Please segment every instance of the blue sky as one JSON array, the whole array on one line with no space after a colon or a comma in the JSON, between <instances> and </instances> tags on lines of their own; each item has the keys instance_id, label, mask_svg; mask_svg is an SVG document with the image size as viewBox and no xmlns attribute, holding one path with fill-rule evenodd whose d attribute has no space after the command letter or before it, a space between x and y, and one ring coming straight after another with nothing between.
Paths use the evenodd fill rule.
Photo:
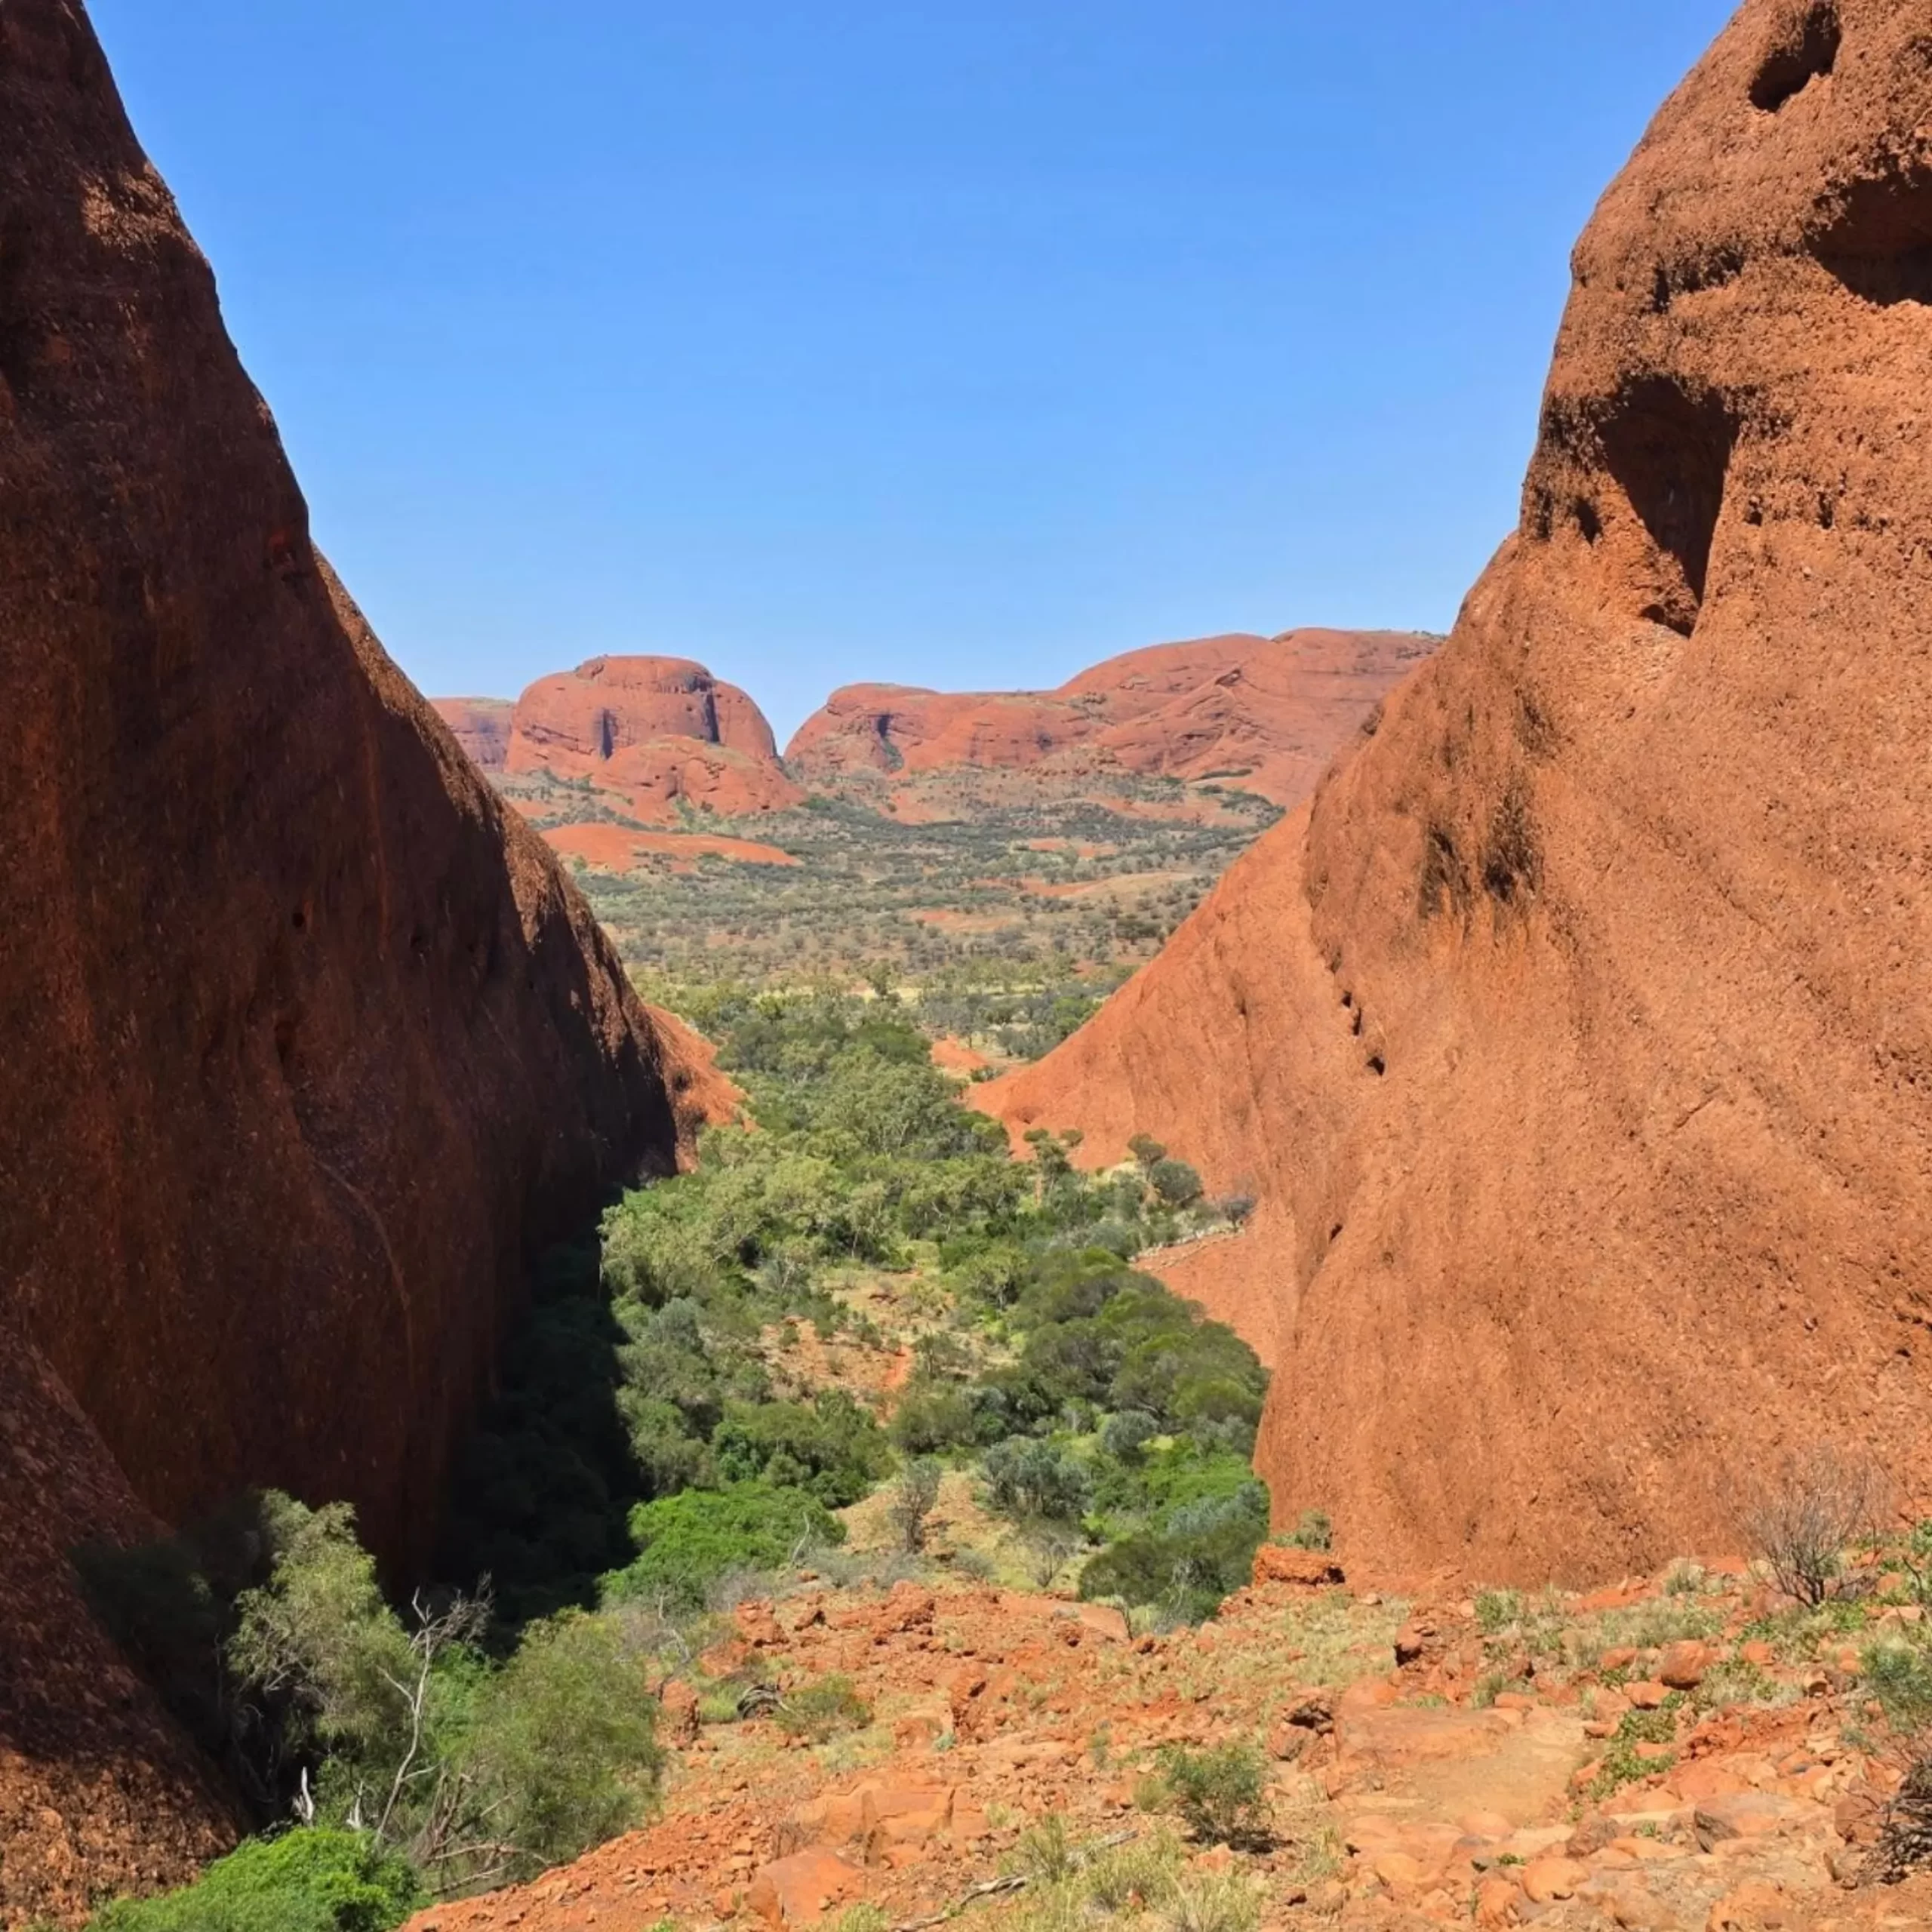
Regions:
<instances>
[{"instance_id":1,"label":"blue sky","mask_svg":"<svg viewBox=\"0 0 1932 1932\"><path fill-rule=\"evenodd\" d=\"M1167 638L1308 623L1441 628L1514 516L1573 238L1657 106L1728 17L1723 0L1629 0L1598 9L1527 0L1396 0L1320 8L1298 0L91 0L132 115L219 273L229 328L275 411L327 548L404 667L429 692L500 693L604 650L694 655L753 691L784 734L836 684L870 678L952 686L1045 685L1112 652Z\"/></svg>"}]
</instances>

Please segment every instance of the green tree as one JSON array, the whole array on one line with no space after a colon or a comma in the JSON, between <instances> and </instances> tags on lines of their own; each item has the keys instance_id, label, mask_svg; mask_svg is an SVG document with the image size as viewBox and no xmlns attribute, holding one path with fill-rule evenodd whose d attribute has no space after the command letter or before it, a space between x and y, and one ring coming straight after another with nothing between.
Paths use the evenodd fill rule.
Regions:
<instances>
[{"instance_id":1,"label":"green tree","mask_svg":"<svg viewBox=\"0 0 1932 1932\"><path fill-rule=\"evenodd\" d=\"M1201 1198L1204 1186L1198 1173L1188 1164L1173 1158L1159 1160L1152 1168L1148 1177L1157 1195L1164 1204L1177 1209L1191 1206Z\"/></svg>"},{"instance_id":2,"label":"green tree","mask_svg":"<svg viewBox=\"0 0 1932 1932\"><path fill-rule=\"evenodd\" d=\"M1013 1438L995 1445L982 1460L991 1505L1001 1513L1016 1517L1066 1521L1078 1517L1085 1506L1091 1486L1084 1469L1069 1454L1051 1443L1025 1438Z\"/></svg>"},{"instance_id":3,"label":"green tree","mask_svg":"<svg viewBox=\"0 0 1932 1932\"><path fill-rule=\"evenodd\" d=\"M462 1755L463 1770L476 1792L476 1810L493 1837L513 1850L506 1876L525 1876L569 1860L632 1827L655 1798L666 1755L655 1735L656 1703L639 1660L627 1654L613 1622L572 1611L530 1630L512 1659L481 1687Z\"/></svg>"}]
</instances>

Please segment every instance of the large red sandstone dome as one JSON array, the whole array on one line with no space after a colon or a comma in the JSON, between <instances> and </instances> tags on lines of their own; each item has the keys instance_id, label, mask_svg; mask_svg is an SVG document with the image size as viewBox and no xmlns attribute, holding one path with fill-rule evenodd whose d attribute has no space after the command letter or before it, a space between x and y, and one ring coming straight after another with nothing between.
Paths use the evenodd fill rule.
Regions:
<instances>
[{"instance_id":1,"label":"large red sandstone dome","mask_svg":"<svg viewBox=\"0 0 1932 1932\"><path fill-rule=\"evenodd\" d=\"M544 772L555 777L589 779L599 787L623 793L632 816L647 820L672 817L680 803L731 817L783 810L802 802L804 795L780 765L771 728L752 698L693 661L663 656L595 657L571 672L542 678L525 691L515 708L503 765L510 775Z\"/></svg>"},{"instance_id":2,"label":"large red sandstone dome","mask_svg":"<svg viewBox=\"0 0 1932 1932\"><path fill-rule=\"evenodd\" d=\"M1263 1203L1251 1235L1202 1263L1200 1284L1273 1344L1276 1373L1260 1457L1281 1514L1326 1506L1358 1553L1395 1567L1449 1564L1495 1581L1636 1571L1676 1550L1730 1545L1743 1477L1821 1438L1868 1446L1921 1489L1932 1426L1932 61L1917 0L1752 0L1662 112L1581 241L1518 528L1475 589L1449 645L1406 684L1317 796L1239 863L1161 958L1054 1057L981 1096L1014 1124L1082 1124L1094 1158L1144 1128Z\"/></svg>"},{"instance_id":3,"label":"large red sandstone dome","mask_svg":"<svg viewBox=\"0 0 1932 1932\"><path fill-rule=\"evenodd\" d=\"M1104 661L1051 692L947 694L908 687L869 684L843 688L798 729L787 748L787 763L805 780L834 787L866 777L887 783L949 770L1033 770L1070 777L1105 771L1198 780L1222 778L1287 804L1304 797L1334 749L1389 687L1433 648L1435 640L1409 635L1303 629L1270 638L1239 633L1151 648Z\"/></svg>"}]
</instances>

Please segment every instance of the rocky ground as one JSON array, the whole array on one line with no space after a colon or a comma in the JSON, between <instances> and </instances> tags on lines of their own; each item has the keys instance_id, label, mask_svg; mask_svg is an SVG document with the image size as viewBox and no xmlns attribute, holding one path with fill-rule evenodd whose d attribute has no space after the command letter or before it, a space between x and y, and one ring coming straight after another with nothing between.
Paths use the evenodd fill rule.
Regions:
<instances>
[{"instance_id":1,"label":"rocky ground","mask_svg":"<svg viewBox=\"0 0 1932 1932\"><path fill-rule=\"evenodd\" d=\"M1862 1647L1889 1625L1905 1633L1919 1612L1882 1591L1813 1613L1779 1604L1745 1568L1690 1569L1591 1595L1404 1601L1325 1581L1328 1559L1271 1546L1260 1552L1255 1583L1204 1628L1137 1635L1112 1610L978 1587L909 1581L839 1590L820 1577L734 1612L731 1632L666 1691L666 1721L681 1749L657 1821L530 1887L426 1912L410 1932L639 1932L657 1925L776 1927L843 1921L847 1932L915 1926L961 1912L996 1927L1032 1910L1026 1890L989 1889L1023 1868L1026 1829L1057 1816L1075 1847L1162 1838L1174 1826L1148 1804L1148 1774L1160 1746L1254 1740L1271 1761L1275 1843L1264 1851L1186 1849L1191 1865L1243 1878L1261 1927L1323 1921L1349 1927L1539 1924L1554 1932L1772 1932L1772 1928L1908 1927L1932 1923L1932 1878L1873 1883L1869 1855L1899 1771L1857 1675ZM818 1744L790 1739L768 1715L729 1720L745 1687L768 1684L785 1694L831 1675L848 1675L872 1710L866 1727Z\"/></svg>"}]
</instances>

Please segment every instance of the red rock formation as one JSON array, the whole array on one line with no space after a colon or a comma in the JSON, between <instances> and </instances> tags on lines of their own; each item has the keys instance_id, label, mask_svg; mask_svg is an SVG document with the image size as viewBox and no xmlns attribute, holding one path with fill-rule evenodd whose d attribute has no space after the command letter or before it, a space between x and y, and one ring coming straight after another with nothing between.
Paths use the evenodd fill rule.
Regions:
<instances>
[{"instance_id":1,"label":"red rock formation","mask_svg":"<svg viewBox=\"0 0 1932 1932\"><path fill-rule=\"evenodd\" d=\"M1286 804L1306 795L1324 763L1388 688L1433 648L1434 640L1401 634L1301 630L1272 638L1238 635L1155 647L1103 662L1051 693L946 694L885 685L844 687L801 728L787 749L787 761L807 780L835 788L856 780L912 778L952 768L1031 770L1074 777L1105 771L1199 780L1223 777Z\"/></svg>"},{"instance_id":2,"label":"red rock formation","mask_svg":"<svg viewBox=\"0 0 1932 1932\"><path fill-rule=\"evenodd\" d=\"M1518 530L1471 596L1451 643L1389 700L1377 731L1313 800L1241 860L1161 958L1056 1056L980 1097L1014 1122L1084 1124L1094 1158L1146 1128L1225 1186L1261 1189L1247 1292L1273 1300L1280 1339L1260 1458L1282 1515L1329 1507L1352 1547L1401 1567L1447 1562L1495 1580L1628 1574L1671 1547L1726 1544L1742 1482L1819 1438L1869 1445L1903 1473L1932 1451L1932 1020L1927 835L1932 824L1932 485L1924 404L1932 378L1932 83L1921 7L1904 0L1751 0L1659 117L1582 240Z\"/></svg>"},{"instance_id":3,"label":"red rock formation","mask_svg":"<svg viewBox=\"0 0 1932 1932\"><path fill-rule=\"evenodd\" d=\"M75 1912L94 1883L174 1878L228 1825L157 1714L109 1663L62 1568L66 1549L91 1531L123 1535L182 1515L250 1483L355 1503L373 1543L399 1569L426 1547L452 1444L484 1390L531 1249L589 1214L609 1186L674 1161L689 1084L578 897L537 837L503 807L379 646L309 542L306 513L273 425L223 331L212 276L133 136L78 0L11 0L0 14L0 1254L5 1506L0 1521L0 1916Z\"/></svg>"},{"instance_id":4,"label":"red rock formation","mask_svg":"<svg viewBox=\"0 0 1932 1932\"><path fill-rule=\"evenodd\" d=\"M595 658L572 672L545 678L528 688L518 702L504 767L512 774L544 771L558 777L584 778L627 795L635 816L648 819L672 817L680 801L732 817L783 809L802 802L804 795L780 767L770 726L751 697L690 660L663 657Z\"/></svg>"},{"instance_id":5,"label":"red rock formation","mask_svg":"<svg viewBox=\"0 0 1932 1932\"><path fill-rule=\"evenodd\" d=\"M629 816L642 821L675 822L681 805L728 817L751 817L790 809L803 804L806 794L788 777L774 755L760 757L737 749L680 737L669 737L626 747L616 752L598 775L600 787L622 793Z\"/></svg>"},{"instance_id":6,"label":"red rock formation","mask_svg":"<svg viewBox=\"0 0 1932 1932\"><path fill-rule=\"evenodd\" d=\"M480 768L487 771L500 771L506 763L514 709L511 700L489 698L451 698L430 700L431 706L451 730L460 746Z\"/></svg>"}]
</instances>

